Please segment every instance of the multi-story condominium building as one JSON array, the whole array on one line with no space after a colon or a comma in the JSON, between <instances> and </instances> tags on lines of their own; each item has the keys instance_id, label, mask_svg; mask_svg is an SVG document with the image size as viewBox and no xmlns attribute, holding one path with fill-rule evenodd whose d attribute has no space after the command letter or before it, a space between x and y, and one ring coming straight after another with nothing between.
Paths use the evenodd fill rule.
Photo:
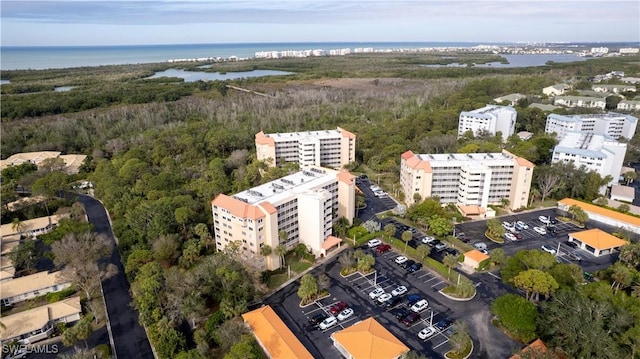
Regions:
<instances>
[{"instance_id":1,"label":"multi-story condominium building","mask_svg":"<svg viewBox=\"0 0 640 359\"><path fill-rule=\"evenodd\" d=\"M617 183L625 156L627 147L626 143L620 143L610 136L606 135L596 134L589 132L567 132L559 143L554 147L552 163L572 161L576 167L584 166L587 171L594 171L601 175L603 178L609 175L613 178L609 185Z\"/></svg>"},{"instance_id":2,"label":"multi-story condominium building","mask_svg":"<svg viewBox=\"0 0 640 359\"><path fill-rule=\"evenodd\" d=\"M618 103L617 108L619 110L636 111L640 111L640 100L623 100Z\"/></svg>"},{"instance_id":3,"label":"multi-story condominium building","mask_svg":"<svg viewBox=\"0 0 640 359\"><path fill-rule=\"evenodd\" d=\"M564 84L557 84L555 85L554 85L543 88L542 93L548 96L554 96L563 95L572 88L570 85Z\"/></svg>"},{"instance_id":4,"label":"multi-story condominium building","mask_svg":"<svg viewBox=\"0 0 640 359\"><path fill-rule=\"evenodd\" d=\"M623 137L630 139L634 136L636 129L638 118L629 115L611 112L604 114L563 115L555 114L548 114L545 129L545 133L556 133L559 139L563 138L567 132L589 132L597 134L605 134L617 140L618 138Z\"/></svg>"},{"instance_id":5,"label":"multi-story condominium building","mask_svg":"<svg viewBox=\"0 0 640 359\"><path fill-rule=\"evenodd\" d=\"M500 204L503 199L508 199L510 208L517 209L527 206L534 165L526 159L518 157L506 151L499 153L441 154L415 154L411 151L407 151L401 157L400 180L407 204L412 204L421 199L437 196L443 204L451 203L468 206L475 205L485 208L491 204Z\"/></svg>"},{"instance_id":6,"label":"multi-story condominium building","mask_svg":"<svg viewBox=\"0 0 640 359\"><path fill-rule=\"evenodd\" d=\"M340 240L332 236L332 226L342 216L352 223L355 212L355 193L354 176L346 171L340 171L314 166L301 171L233 195L220 194L212 202L216 246L220 252L235 242L244 258L269 269L278 268L281 264L278 257L274 254L265 258L260 253L260 248L267 245L274 249L281 243L290 248L302 242L316 256L326 255L326 251L338 244Z\"/></svg>"},{"instance_id":7,"label":"multi-story condominium building","mask_svg":"<svg viewBox=\"0 0 640 359\"><path fill-rule=\"evenodd\" d=\"M599 85L594 85L592 86L592 90L597 92L612 93L619 94L617 93L628 92L636 92L636 87L633 85L617 85L597 84Z\"/></svg>"},{"instance_id":8,"label":"multi-story condominium building","mask_svg":"<svg viewBox=\"0 0 640 359\"><path fill-rule=\"evenodd\" d=\"M301 168L309 166L320 166L338 169L351 162L355 161L356 141L356 135L339 127L335 130L309 131L303 132L266 134L261 131L255 135L255 141L258 160L270 160L272 166L276 166L286 162L297 162Z\"/></svg>"},{"instance_id":9,"label":"multi-story condominium building","mask_svg":"<svg viewBox=\"0 0 640 359\"><path fill-rule=\"evenodd\" d=\"M506 106L489 105L469 112L465 111L461 112L459 118L458 137L462 137L466 131L471 131L476 135L485 132L494 135L498 132L502 132L502 137L504 141L514 133L516 120L517 116L517 112L514 108Z\"/></svg>"},{"instance_id":10,"label":"multi-story condominium building","mask_svg":"<svg viewBox=\"0 0 640 359\"><path fill-rule=\"evenodd\" d=\"M606 100L602 98L598 98L582 96L559 96L554 98L554 105L560 105L568 107L577 107L594 108L605 109L606 104Z\"/></svg>"}]
</instances>

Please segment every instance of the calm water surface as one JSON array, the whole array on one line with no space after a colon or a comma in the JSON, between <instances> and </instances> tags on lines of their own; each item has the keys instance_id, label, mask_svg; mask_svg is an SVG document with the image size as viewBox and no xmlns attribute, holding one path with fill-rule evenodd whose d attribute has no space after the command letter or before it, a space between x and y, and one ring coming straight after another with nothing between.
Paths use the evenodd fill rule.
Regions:
<instances>
[{"instance_id":1,"label":"calm water surface","mask_svg":"<svg viewBox=\"0 0 640 359\"><path fill-rule=\"evenodd\" d=\"M524 54L522 55L502 55L509 63L505 64L498 62L492 62L484 64L474 64L473 67L494 68L512 68L525 67L544 66L549 61L560 63L579 61L585 61L587 58L569 54ZM431 68L454 67L467 67L468 64L454 63L444 65L436 64L422 65L422 66Z\"/></svg>"}]
</instances>

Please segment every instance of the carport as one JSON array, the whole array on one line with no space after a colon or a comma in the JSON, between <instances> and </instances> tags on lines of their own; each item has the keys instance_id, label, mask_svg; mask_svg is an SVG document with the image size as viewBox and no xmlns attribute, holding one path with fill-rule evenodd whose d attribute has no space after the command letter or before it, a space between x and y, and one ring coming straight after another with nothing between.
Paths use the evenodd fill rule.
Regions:
<instances>
[{"instance_id":1,"label":"carport","mask_svg":"<svg viewBox=\"0 0 640 359\"><path fill-rule=\"evenodd\" d=\"M619 248L624 245L629 243L603 231L598 228L579 232L569 233L569 240L577 243L581 249L585 249L597 257L610 254L614 251L619 249Z\"/></svg>"}]
</instances>

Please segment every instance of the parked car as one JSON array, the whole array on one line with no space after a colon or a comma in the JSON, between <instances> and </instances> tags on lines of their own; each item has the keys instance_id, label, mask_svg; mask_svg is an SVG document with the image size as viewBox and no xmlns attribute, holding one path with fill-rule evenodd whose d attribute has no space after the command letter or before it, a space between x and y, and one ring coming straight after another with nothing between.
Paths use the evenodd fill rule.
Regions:
<instances>
[{"instance_id":1,"label":"parked car","mask_svg":"<svg viewBox=\"0 0 640 359\"><path fill-rule=\"evenodd\" d=\"M467 243L469 242L469 239L464 232L459 232L455 234L455 237L462 241L462 242Z\"/></svg>"},{"instance_id":2,"label":"parked car","mask_svg":"<svg viewBox=\"0 0 640 359\"><path fill-rule=\"evenodd\" d=\"M578 244L576 242L572 241L565 241L564 244L572 248L576 249L578 248Z\"/></svg>"},{"instance_id":3,"label":"parked car","mask_svg":"<svg viewBox=\"0 0 640 359\"><path fill-rule=\"evenodd\" d=\"M530 227L525 222L521 221L517 221L515 225L517 229L518 228L520 230L528 229Z\"/></svg>"},{"instance_id":4,"label":"parked car","mask_svg":"<svg viewBox=\"0 0 640 359\"><path fill-rule=\"evenodd\" d=\"M414 264L408 268L407 269L408 272L413 273L421 269L423 265L420 263L416 263Z\"/></svg>"},{"instance_id":5,"label":"parked car","mask_svg":"<svg viewBox=\"0 0 640 359\"><path fill-rule=\"evenodd\" d=\"M309 319L309 323L314 326L316 326L318 325L327 318L327 315L324 313L318 313Z\"/></svg>"},{"instance_id":6,"label":"parked car","mask_svg":"<svg viewBox=\"0 0 640 359\"><path fill-rule=\"evenodd\" d=\"M387 301L393 297L392 294L388 293L383 293L382 295L378 296L378 298L377 299L380 304L384 304Z\"/></svg>"},{"instance_id":7,"label":"parked car","mask_svg":"<svg viewBox=\"0 0 640 359\"><path fill-rule=\"evenodd\" d=\"M450 319L448 317L437 322L434 326L437 329L441 331L443 331L447 329L453 325L453 321Z\"/></svg>"},{"instance_id":8,"label":"parked car","mask_svg":"<svg viewBox=\"0 0 640 359\"><path fill-rule=\"evenodd\" d=\"M393 290L391 294L394 296L399 296L406 293L408 290L406 286L399 286Z\"/></svg>"},{"instance_id":9,"label":"parked car","mask_svg":"<svg viewBox=\"0 0 640 359\"><path fill-rule=\"evenodd\" d=\"M377 247L378 245L382 244L382 242L381 240L376 238L376 239L369 240L367 243L368 247L371 248Z\"/></svg>"},{"instance_id":10,"label":"parked car","mask_svg":"<svg viewBox=\"0 0 640 359\"><path fill-rule=\"evenodd\" d=\"M386 302L386 307L389 308L395 307L403 301L403 297L400 295L393 297L392 299Z\"/></svg>"},{"instance_id":11,"label":"parked car","mask_svg":"<svg viewBox=\"0 0 640 359\"><path fill-rule=\"evenodd\" d=\"M502 225L506 230L510 231L514 231L515 229L515 227L513 223L508 222L504 221L503 223L502 221Z\"/></svg>"},{"instance_id":12,"label":"parked car","mask_svg":"<svg viewBox=\"0 0 640 359\"><path fill-rule=\"evenodd\" d=\"M414 304L411 308L412 311L416 312L420 312L424 310L428 307L428 301L424 299L422 299Z\"/></svg>"},{"instance_id":13,"label":"parked car","mask_svg":"<svg viewBox=\"0 0 640 359\"><path fill-rule=\"evenodd\" d=\"M394 309L391 312L394 317L399 320L403 320L405 317L412 313L409 309L402 307Z\"/></svg>"},{"instance_id":14,"label":"parked car","mask_svg":"<svg viewBox=\"0 0 640 359\"><path fill-rule=\"evenodd\" d=\"M555 226L551 225L550 225L548 226L547 227L547 231L554 235L556 235L558 232L557 228Z\"/></svg>"},{"instance_id":15,"label":"parked car","mask_svg":"<svg viewBox=\"0 0 640 359\"><path fill-rule=\"evenodd\" d=\"M523 238L521 234L516 232L515 233L511 233L519 240L521 240Z\"/></svg>"},{"instance_id":16,"label":"parked car","mask_svg":"<svg viewBox=\"0 0 640 359\"><path fill-rule=\"evenodd\" d=\"M432 248L442 243L440 240L436 239L432 241L427 244L432 247Z\"/></svg>"},{"instance_id":17,"label":"parked car","mask_svg":"<svg viewBox=\"0 0 640 359\"><path fill-rule=\"evenodd\" d=\"M336 314L347 308L347 304L345 302L341 301L337 302L337 303L330 307L330 313L332 314Z\"/></svg>"},{"instance_id":18,"label":"parked car","mask_svg":"<svg viewBox=\"0 0 640 359\"><path fill-rule=\"evenodd\" d=\"M424 340L430 337L434 334L436 333L436 331L434 327L430 326L423 329L418 333L418 337L423 340Z\"/></svg>"},{"instance_id":19,"label":"parked car","mask_svg":"<svg viewBox=\"0 0 640 359\"><path fill-rule=\"evenodd\" d=\"M373 290L373 291L369 293L369 297L372 299L375 299L381 295L385 293L384 289L380 288L377 288Z\"/></svg>"},{"instance_id":20,"label":"parked car","mask_svg":"<svg viewBox=\"0 0 640 359\"><path fill-rule=\"evenodd\" d=\"M555 249L550 247L546 245L542 245L541 248L542 250L546 252L554 255L556 254L556 250Z\"/></svg>"},{"instance_id":21,"label":"parked car","mask_svg":"<svg viewBox=\"0 0 640 359\"><path fill-rule=\"evenodd\" d=\"M458 256L460 255L459 251L453 248L447 248L443 251L447 254L454 255L454 256Z\"/></svg>"},{"instance_id":22,"label":"parked car","mask_svg":"<svg viewBox=\"0 0 640 359\"><path fill-rule=\"evenodd\" d=\"M397 258L396 256L395 263L400 264L402 264L408 260L408 258L404 256L398 256Z\"/></svg>"},{"instance_id":23,"label":"parked car","mask_svg":"<svg viewBox=\"0 0 640 359\"><path fill-rule=\"evenodd\" d=\"M345 320L352 316L354 314L354 310L351 308L347 308L342 311L341 311L337 317L338 320L341 321Z\"/></svg>"},{"instance_id":24,"label":"parked car","mask_svg":"<svg viewBox=\"0 0 640 359\"><path fill-rule=\"evenodd\" d=\"M415 313L415 312L406 316L402 321L406 326L410 326L420 319L421 317L422 316L418 313Z\"/></svg>"},{"instance_id":25,"label":"parked car","mask_svg":"<svg viewBox=\"0 0 640 359\"><path fill-rule=\"evenodd\" d=\"M330 316L327 318L319 324L319 328L322 330L328 329L329 328L337 324L337 318L334 316Z\"/></svg>"},{"instance_id":26,"label":"parked car","mask_svg":"<svg viewBox=\"0 0 640 359\"><path fill-rule=\"evenodd\" d=\"M406 269L408 268L416 262L413 260L408 260L402 264L402 268Z\"/></svg>"},{"instance_id":27,"label":"parked car","mask_svg":"<svg viewBox=\"0 0 640 359\"><path fill-rule=\"evenodd\" d=\"M422 237L421 242L424 244L428 244L432 243L435 239L434 237L427 236L423 238Z\"/></svg>"},{"instance_id":28,"label":"parked car","mask_svg":"<svg viewBox=\"0 0 640 359\"><path fill-rule=\"evenodd\" d=\"M438 252L442 251L447 248L447 244L442 242L438 244L434 247Z\"/></svg>"},{"instance_id":29,"label":"parked car","mask_svg":"<svg viewBox=\"0 0 640 359\"><path fill-rule=\"evenodd\" d=\"M482 250L477 250L480 252L486 255L489 255L489 252L485 249L480 249Z\"/></svg>"},{"instance_id":30,"label":"parked car","mask_svg":"<svg viewBox=\"0 0 640 359\"><path fill-rule=\"evenodd\" d=\"M512 233L508 232L507 231L504 235L505 238L510 240L513 241L517 241L517 239Z\"/></svg>"},{"instance_id":31,"label":"parked car","mask_svg":"<svg viewBox=\"0 0 640 359\"><path fill-rule=\"evenodd\" d=\"M546 235L547 233L545 229L546 228L540 227L534 227L534 231L541 235Z\"/></svg>"},{"instance_id":32,"label":"parked car","mask_svg":"<svg viewBox=\"0 0 640 359\"><path fill-rule=\"evenodd\" d=\"M487 248L487 244L483 242L479 242L474 244L474 247L479 250L486 250Z\"/></svg>"},{"instance_id":33,"label":"parked car","mask_svg":"<svg viewBox=\"0 0 640 359\"><path fill-rule=\"evenodd\" d=\"M384 253L390 250L391 248L391 246L387 244L383 244L376 247L376 251L379 253Z\"/></svg>"},{"instance_id":34,"label":"parked car","mask_svg":"<svg viewBox=\"0 0 640 359\"><path fill-rule=\"evenodd\" d=\"M574 253L568 253L567 256L570 260L578 262L582 261L582 258L578 255Z\"/></svg>"},{"instance_id":35,"label":"parked car","mask_svg":"<svg viewBox=\"0 0 640 359\"><path fill-rule=\"evenodd\" d=\"M420 295L418 294L412 294L408 296L407 295L407 300L406 305L410 307L414 304L422 299Z\"/></svg>"},{"instance_id":36,"label":"parked car","mask_svg":"<svg viewBox=\"0 0 640 359\"><path fill-rule=\"evenodd\" d=\"M537 219L542 223L546 225L552 224L551 223L551 221L549 217L540 215L542 216L537 217L539 218Z\"/></svg>"}]
</instances>

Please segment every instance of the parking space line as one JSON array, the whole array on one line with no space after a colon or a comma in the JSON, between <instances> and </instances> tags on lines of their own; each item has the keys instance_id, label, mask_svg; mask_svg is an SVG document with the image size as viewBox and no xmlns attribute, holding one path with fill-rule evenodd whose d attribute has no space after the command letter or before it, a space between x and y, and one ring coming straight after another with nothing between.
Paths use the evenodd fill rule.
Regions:
<instances>
[{"instance_id":1,"label":"parking space line","mask_svg":"<svg viewBox=\"0 0 640 359\"><path fill-rule=\"evenodd\" d=\"M418 277L418 279L422 279L423 277L431 275L431 273L426 271L425 271L423 275L422 273L422 275Z\"/></svg>"},{"instance_id":2,"label":"parking space line","mask_svg":"<svg viewBox=\"0 0 640 359\"><path fill-rule=\"evenodd\" d=\"M434 277L431 278L423 282L426 283L427 283L433 280L437 280L438 278L434 276Z\"/></svg>"},{"instance_id":3,"label":"parking space line","mask_svg":"<svg viewBox=\"0 0 640 359\"><path fill-rule=\"evenodd\" d=\"M434 346L433 347L434 350L441 346L445 344L449 341L449 337L448 339L445 335L446 340Z\"/></svg>"},{"instance_id":4,"label":"parking space line","mask_svg":"<svg viewBox=\"0 0 640 359\"><path fill-rule=\"evenodd\" d=\"M444 283L444 281L439 281L439 282L431 286L432 288L438 286L440 284Z\"/></svg>"}]
</instances>

